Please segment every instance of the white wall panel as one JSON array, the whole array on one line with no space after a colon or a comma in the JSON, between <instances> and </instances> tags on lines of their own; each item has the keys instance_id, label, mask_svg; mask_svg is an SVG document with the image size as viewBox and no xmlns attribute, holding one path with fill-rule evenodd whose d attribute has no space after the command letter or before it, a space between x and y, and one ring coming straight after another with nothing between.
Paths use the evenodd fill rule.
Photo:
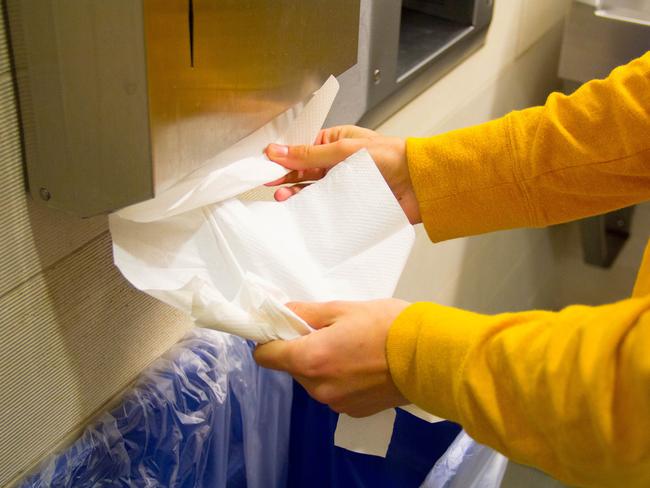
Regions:
<instances>
[{"instance_id":1,"label":"white wall panel","mask_svg":"<svg viewBox=\"0 0 650 488\"><path fill-rule=\"evenodd\" d=\"M536 42L549 30L558 23L562 23L570 5L570 0L523 0L523 6L517 41L517 55L520 55L529 48Z\"/></svg>"}]
</instances>

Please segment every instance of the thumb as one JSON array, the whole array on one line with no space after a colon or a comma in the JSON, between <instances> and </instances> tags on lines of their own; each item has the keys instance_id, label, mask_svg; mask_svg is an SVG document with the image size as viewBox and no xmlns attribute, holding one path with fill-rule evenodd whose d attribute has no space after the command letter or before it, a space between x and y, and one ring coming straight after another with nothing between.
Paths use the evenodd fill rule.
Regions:
<instances>
[{"instance_id":1,"label":"thumb","mask_svg":"<svg viewBox=\"0 0 650 488\"><path fill-rule=\"evenodd\" d=\"M276 340L257 346L253 353L253 357L259 365L267 368L289 372L291 368L292 358L296 347L296 343L299 339L286 341L284 340Z\"/></svg>"},{"instance_id":2,"label":"thumb","mask_svg":"<svg viewBox=\"0 0 650 488\"><path fill-rule=\"evenodd\" d=\"M273 161L289 169L296 170L301 170L313 168L330 168L334 166L367 145L369 140L362 138L360 139L342 139L328 144L314 145L303 145L289 146L274 144L270 144L265 150L266 155Z\"/></svg>"},{"instance_id":3,"label":"thumb","mask_svg":"<svg viewBox=\"0 0 650 488\"><path fill-rule=\"evenodd\" d=\"M311 326L316 329L320 329L332 325L345 310L346 302L333 301L329 302L289 302L285 306L308 323Z\"/></svg>"}]
</instances>

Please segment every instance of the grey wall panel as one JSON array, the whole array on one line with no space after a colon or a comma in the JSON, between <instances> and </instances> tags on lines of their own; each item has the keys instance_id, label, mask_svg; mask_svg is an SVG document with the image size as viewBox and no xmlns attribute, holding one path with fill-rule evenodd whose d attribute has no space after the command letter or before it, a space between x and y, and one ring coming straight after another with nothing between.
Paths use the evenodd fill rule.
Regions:
<instances>
[{"instance_id":1,"label":"grey wall panel","mask_svg":"<svg viewBox=\"0 0 650 488\"><path fill-rule=\"evenodd\" d=\"M0 296L22 282L63 257L106 229L106 219L102 217L82 220L47 208L31 200L26 191L24 178L17 110L14 97L13 82L7 57L0 54L0 248ZM6 53L6 46L0 45L0 53ZM4 39L4 35L0 35L0 39Z\"/></svg>"},{"instance_id":2,"label":"grey wall panel","mask_svg":"<svg viewBox=\"0 0 650 488\"><path fill-rule=\"evenodd\" d=\"M0 385L0 485L8 481L52 450L69 432L86 423L89 417L120 391L150 362L180 338L191 324L178 312L131 288L112 265L110 239L108 234L102 234L82 248L0 298Z\"/></svg>"},{"instance_id":3,"label":"grey wall panel","mask_svg":"<svg viewBox=\"0 0 650 488\"><path fill-rule=\"evenodd\" d=\"M47 454L74 436L102 406L115 397L142 369L179 339L191 325L185 316L134 290L125 282L113 265L105 217L83 220L46 208L31 200L25 190L17 114L3 22L0 17L0 338L0 487L17 480Z\"/></svg>"}]
</instances>

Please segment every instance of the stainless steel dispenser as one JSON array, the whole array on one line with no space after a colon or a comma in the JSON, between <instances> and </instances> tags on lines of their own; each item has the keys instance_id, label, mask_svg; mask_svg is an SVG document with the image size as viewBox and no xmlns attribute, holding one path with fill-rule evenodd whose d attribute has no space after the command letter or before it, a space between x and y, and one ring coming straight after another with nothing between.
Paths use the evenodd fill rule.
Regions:
<instances>
[{"instance_id":1,"label":"stainless steel dispenser","mask_svg":"<svg viewBox=\"0 0 650 488\"><path fill-rule=\"evenodd\" d=\"M359 54L358 64L340 77L342 89L327 124L356 123L371 127L377 125L434 82L482 45L491 22L494 5L492 0L362 0Z\"/></svg>"},{"instance_id":2,"label":"stainless steel dispenser","mask_svg":"<svg viewBox=\"0 0 650 488\"><path fill-rule=\"evenodd\" d=\"M84 216L106 212L153 197L204 163L209 158L250 133L316 89L331 74L339 74L356 64L359 22L359 0L59 0L8 0L9 25L18 89L29 189L33 196L51 206Z\"/></svg>"}]
</instances>

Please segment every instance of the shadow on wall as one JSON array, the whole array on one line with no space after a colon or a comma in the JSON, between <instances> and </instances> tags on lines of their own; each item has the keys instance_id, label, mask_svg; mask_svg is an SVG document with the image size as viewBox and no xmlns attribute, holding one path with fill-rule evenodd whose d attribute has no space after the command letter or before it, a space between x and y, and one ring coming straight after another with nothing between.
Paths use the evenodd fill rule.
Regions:
<instances>
[{"instance_id":1,"label":"shadow on wall","mask_svg":"<svg viewBox=\"0 0 650 488\"><path fill-rule=\"evenodd\" d=\"M16 239L24 240L16 247L34 251L35 257L22 267L29 275L9 293L7 312L15 317L10 334L15 337L17 345L3 361L2 371L11 370L8 388L15 387L17 393L8 399L16 423L6 428L19 439L15 448L25 456L20 461L30 465L52 449L70 432L84 425L91 416L132 381L147 364L165 351L183 335L191 323L186 317L132 288L113 265L110 237L106 230L105 217L84 221L41 206L24 194L20 196L27 211L21 227L17 228ZM34 425L40 425L38 432L33 430Z\"/></svg>"}]
</instances>

